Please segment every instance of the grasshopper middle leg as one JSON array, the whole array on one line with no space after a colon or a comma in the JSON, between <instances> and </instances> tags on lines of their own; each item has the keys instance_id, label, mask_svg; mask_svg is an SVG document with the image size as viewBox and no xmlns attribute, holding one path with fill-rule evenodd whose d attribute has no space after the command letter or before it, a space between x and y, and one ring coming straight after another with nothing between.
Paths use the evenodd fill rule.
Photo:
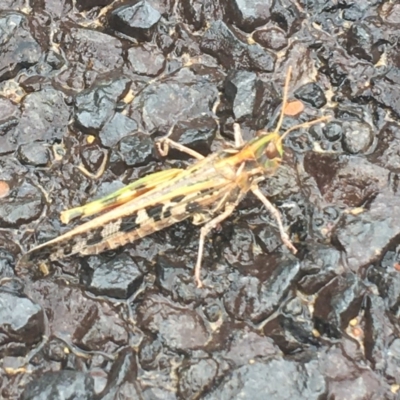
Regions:
<instances>
[{"instance_id":1,"label":"grasshopper middle leg","mask_svg":"<svg viewBox=\"0 0 400 400\"><path fill-rule=\"evenodd\" d=\"M185 153L198 160L202 160L206 157L195 151L170 139L169 138L175 126L174 124L170 129L165 137L161 138L156 142L156 146L161 156L165 156L169 153L169 148L173 148L184 153Z\"/></svg>"}]
</instances>

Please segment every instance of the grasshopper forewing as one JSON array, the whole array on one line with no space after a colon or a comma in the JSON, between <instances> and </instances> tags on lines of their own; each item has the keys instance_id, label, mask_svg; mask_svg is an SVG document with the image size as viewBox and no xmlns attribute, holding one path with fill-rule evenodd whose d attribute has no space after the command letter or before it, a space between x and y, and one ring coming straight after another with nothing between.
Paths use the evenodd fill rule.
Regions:
<instances>
[{"instance_id":1,"label":"grasshopper forewing","mask_svg":"<svg viewBox=\"0 0 400 400\"><path fill-rule=\"evenodd\" d=\"M77 208L64 211L61 216L63 222L68 223L72 218L84 217L104 211L105 213L87 222L56 238L31 249L23 258L27 261L35 258L55 260L76 254L86 255L95 254L122 246L191 217L194 225L205 224L201 227L198 254L195 270L195 277L198 288L202 286L200 272L205 239L208 233L231 214L243 197L250 191L261 201L276 220L283 243L295 254L296 250L284 229L279 211L267 200L258 188L258 183L266 179L273 174L281 163L283 152L283 139L293 130L309 126L326 120L330 117L323 117L292 127L280 137L279 132L283 121L291 72L289 67L284 89L282 108L276 129L271 133L260 131L261 135L247 143L243 143L239 126L235 123L235 148L220 151L205 157L167 138L162 139L159 143L160 152L167 152L168 145L196 157L196 161L186 169L172 169L151 174L106 197Z\"/></svg>"}]
</instances>

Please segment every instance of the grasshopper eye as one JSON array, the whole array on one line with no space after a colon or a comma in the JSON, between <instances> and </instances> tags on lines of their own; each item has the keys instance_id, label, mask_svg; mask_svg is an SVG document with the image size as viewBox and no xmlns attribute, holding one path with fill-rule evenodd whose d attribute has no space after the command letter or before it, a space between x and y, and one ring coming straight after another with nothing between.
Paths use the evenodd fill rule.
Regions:
<instances>
[{"instance_id":1,"label":"grasshopper eye","mask_svg":"<svg viewBox=\"0 0 400 400\"><path fill-rule=\"evenodd\" d=\"M277 147L274 142L270 142L267 146L265 150L265 155L270 159L278 158L280 155Z\"/></svg>"}]
</instances>

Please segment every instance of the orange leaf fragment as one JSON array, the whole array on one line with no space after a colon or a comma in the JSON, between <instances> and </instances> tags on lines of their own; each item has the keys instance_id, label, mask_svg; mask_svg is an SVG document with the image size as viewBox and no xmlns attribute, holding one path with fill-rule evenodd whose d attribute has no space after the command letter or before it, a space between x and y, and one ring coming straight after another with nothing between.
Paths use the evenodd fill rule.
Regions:
<instances>
[{"instance_id":1,"label":"orange leaf fragment","mask_svg":"<svg viewBox=\"0 0 400 400\"><path fill-rule=\"evenodd\" d=\"M287 103L284 111L285 115L291 116L295 116L299 114L303 111L305 107L303 103L302 102L298 100L294 100Z\"/></svg>"},{"instance_id":2,"label":"orange leaf fragment","mask_svg":"<svg viewBox=\"0 0 400 400\"><path fill-rule=\"evenodd\" d=\"M3 181L0 181L0 198L5 197L7 196L10 191L10 188L7 182Z\"/></svg>"}]
</instances>

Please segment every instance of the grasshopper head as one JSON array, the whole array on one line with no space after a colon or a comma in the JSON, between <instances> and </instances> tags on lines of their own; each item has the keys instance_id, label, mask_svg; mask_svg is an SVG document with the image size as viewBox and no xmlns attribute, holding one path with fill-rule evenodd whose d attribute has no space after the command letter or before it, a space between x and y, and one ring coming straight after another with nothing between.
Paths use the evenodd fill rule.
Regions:
<instances>
[{"instance_id":1,"label":"grasshopper head","mask_svg":"<svg viewBox=\"0 0 400 400\"><path fill-rule=\"evenodd\" d=\"M288 103L287 99L288 97L288 90L292 68L289 67L284 86L282 107L278 121L275 130L272 132L261 131L262 135L249 143L249 148L256 161L264 170L266 174L272 174L281 163L283 154L283 141L290 132L302 128L307 128L313 125L330 119L330 116L325 116L306 122L293 126L288 129L281 135L278 133L281 129L285 113L285 109Z\"/></svg>"},{"instance_id":2,"label":"grasshopper head","mask_svg":"<svg viewBox=\"0 0 400 400\"><path fill-rule=\"evenodd\" d=\"M256 160L259 164L267 173L269 172L273 173L280 164L282 160L283 150L282 142L280 137L278 133L274 132L262 136L253 141L250 145L252 148Z\"/></svg>"},{"instance_id":3,"label":"grasshopper head","mask_svg":"<svg viewBox=\"0 0 400 400\"><path fill-rule=\"evenodd\" d=\"M300 124L293 126L287 130L280 136L277 130L271 133L267 133L251 142L250 146L257 162L264 168L265 172L274 172L275 168L278 167L282 160L283 152L283 140L293 131L302 128L307 128L312 125L329 120L331 116L325 116Z\"/></svg>"}]
</instances>

